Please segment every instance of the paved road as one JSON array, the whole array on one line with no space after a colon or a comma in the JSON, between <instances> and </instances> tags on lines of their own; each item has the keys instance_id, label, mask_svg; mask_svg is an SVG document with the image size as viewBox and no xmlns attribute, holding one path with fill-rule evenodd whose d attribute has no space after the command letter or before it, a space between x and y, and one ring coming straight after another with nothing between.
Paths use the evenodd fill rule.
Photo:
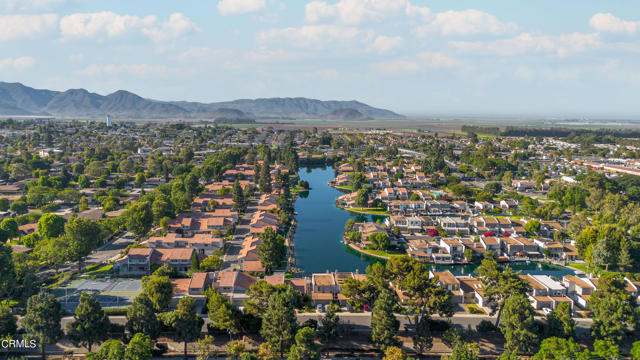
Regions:
<instances>
[{"instance_id":1,"label":"paved road","mask_svg":"<svg viewBox=\"0 0 640 360\"><path fill-rule=\"evenodd\" d=\"M134 243L135 239L134 235L129 232L123 232L116 237L116 239L106 244L99 248L91 254L85 259L85 265L88 265L102 263L106 263L113 258L119 255L121 251L131 244Z\"/></svg>"},{"instance_id":2,"label":"paved road","mask_svg":"<svg viewBox=\"0 0 640 360\"><path fill-rule=\"evenodd\" d=\"M251 230L249 225L254 213L258 211L257 203L257 199L252 199L248 204L244 214L236 226L235 233L232 239L229 243L230 245L223 257L224 263L222 270L225 271L231 271L235 268L238 269L240 268L237 257L242 247L242 243L249 231Z\"/></svg>"}]
</instances>

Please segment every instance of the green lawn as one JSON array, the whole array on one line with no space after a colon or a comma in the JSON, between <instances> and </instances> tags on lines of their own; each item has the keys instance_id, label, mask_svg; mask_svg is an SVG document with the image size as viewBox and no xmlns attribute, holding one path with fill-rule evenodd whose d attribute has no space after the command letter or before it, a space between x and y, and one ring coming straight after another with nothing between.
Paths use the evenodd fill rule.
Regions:
<instances>
[{"instance_id":1,"label":"green lawn","mask_svg":"<svg viewBox=\"0 0 640 360\"><path fill-rule=\"evenodd\" d=\"M87 272L88 275L100 275L107 274L111 273L113 269L113 265L112 264L108 264L94 270Z\"/></svg>"},{"instance_id":2,"label":"green lawn","mask_svg":"<svg viewBox=\"0 0 640 360\"><path fill-rule=\"evenodd\" d=\"M350 208L345 208L345 210L352 212L364 214L376 215L383 216L389 216L389 211L378 208L368 208L356 207L352 207Z\"/></svg>"},{"instance_id":3,"label":"green lawn","mask_svg":"<svg viewBox=\"0 0 640 360\"><path fill-rule=\"evenodd\" d=\"M352 187L348 185L346 186L334 186L334 188L341 190L348 191L352 191Z\"/></svg>"}]
</instances>

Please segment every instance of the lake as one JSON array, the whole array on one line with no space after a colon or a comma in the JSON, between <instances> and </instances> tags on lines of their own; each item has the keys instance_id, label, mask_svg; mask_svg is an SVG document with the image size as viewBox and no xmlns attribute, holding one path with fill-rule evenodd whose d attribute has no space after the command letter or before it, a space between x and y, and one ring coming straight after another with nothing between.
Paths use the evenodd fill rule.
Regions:
<instances>
[{"instance_id":1,"label":"lake","mask_svg":"<svg viewBox=\"0 0 640 360\"><path fill-rule=\"evenodd\" d=\"M311 167L300 169L299 173L300 179L308 181L311 191L300 193L295 205L296 217L298 224L294 237L296 265L308 275L312 273L323 273L327 271L358 271L363 274L367 266L375 262L385 262L383 260L363 255L345 246L342 242L342 236L344 232L344 226L348 219L353 219L358 222L384 220L385 216L375 216L350 213L335 206L335 199L345 193L329 186L327 182L335 177L333 167ZM531 263L520 262L508 264L515 271L520 271L524 274L540 274L561 277L568 274L575 274L572 270L564 267L542 263ZM467 275L474 272L478 264L458 265L436 265L430 264L429 267L438 271L450 270L454 275Z\"/></svg>"}]
</instances>

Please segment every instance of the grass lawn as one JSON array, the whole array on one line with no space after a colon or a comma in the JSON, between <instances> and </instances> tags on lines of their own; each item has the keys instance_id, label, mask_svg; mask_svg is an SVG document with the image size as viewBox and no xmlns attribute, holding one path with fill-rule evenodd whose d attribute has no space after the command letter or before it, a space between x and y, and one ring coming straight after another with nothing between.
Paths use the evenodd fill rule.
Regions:
<instances>
[{"instance_id":1,"label":"grass lawn","mask_svg":"<svg viewBox=\"0 0 640 360\"><path fill-rule=\"evenodd\" d=\"M467 304L465 305L464 305L469 313L472 314L486 314L486 313L483 309L478 306L474 304Z\"/></svg>"},{"instance_id":2,"label":"grass lawn","mask_svg":"<svg viewBox=\"0 0 640 360\"><path fill-rule=\"evenodd\" d=\"M113 265L112 264L108 264L94 270L87 272L88 275L98 275L107 274L111 273L113 269Z\"/></svg>"},{"instance_id":3,"label":"grass lawn","mask_svg":"<svg viewBox=\"0 0 640 360\"><path fill-rule=\"evenodd\" d=\"M588 266L587 264L579 263L570 263L569 266L584 272L587 273L589 273Z\"/></svg>"},{"instance_id":4,"label":"grass lawn","mask_svg":"<svg viewBox=\"0 0 640 360\"><path fill-rule=\"evenodd\" d=\"M348 191L352 192L352 187L348 185L346 186L334 186L334 188L341 190Z\"/></svg>"},{"instance_id":5,"label":"grass lawn","mask_svg":"<svg viewBox=\"0 0 640 360\"><path fill-rule=\"evenodd\" d=\"M389 211L378 208L366 208L356 207L352 207L350 208L346 208L344 209L351 212L355 212L357 213L374 215L387 216L389 215Z\"/></svg>"},{"instance_id":6,"label":"grass lawn","mask_svg":"<svg viewBox=\"0 0 640 360\"><path fill-rule=\"evenodd\" d=\"M406 252L402 252L398 251L394 252L390 252L382 250L364 249L360 250L365 253L374 254L380 256L389 257L389 258L393 257L406 256Z\"/></svg>"}]
</instances>

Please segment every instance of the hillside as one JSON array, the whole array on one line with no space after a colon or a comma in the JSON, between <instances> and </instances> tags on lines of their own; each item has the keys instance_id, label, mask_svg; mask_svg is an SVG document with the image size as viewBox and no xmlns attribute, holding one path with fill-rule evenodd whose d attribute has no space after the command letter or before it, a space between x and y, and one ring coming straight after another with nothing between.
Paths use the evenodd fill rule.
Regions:
<instances>
[{"instance_id":1,"label":"hillside","mask_svg":"<svg viewBox=\"0 0 640 360\"><path fill-rule=\"evenodd\" d=\"M148 99L124 90L119 90L106 96L90 92L84 89L71 89L64 92L32 88L19 83L0 82L0 115L45 115L67 117L101 117L108 114L122 118L188 118L199 119L234 118L246 119L251 118L322 118L338 110L350 110L342 114L338 112L335 116L360 117L351 110L359 112L364 118L383 119L396 119L404 117L388 110L373 107L357 101L326 101L304 98L275 98L245 99L223 102L205 103L182 101L159 101Z\"/></svg>"},{"instance_id":2,"label":"hillside","mask_svg":"<svg viewBox=\"0 0 640 360\"><path fill-rule=\"evenodd\" d=\"M341 109L335 110L323 116L324 119L331 120L355 121L360 120L372 120L372 118L366 115L355 109L348 108L346 109Z\"/></svg>"}]
</instances>

